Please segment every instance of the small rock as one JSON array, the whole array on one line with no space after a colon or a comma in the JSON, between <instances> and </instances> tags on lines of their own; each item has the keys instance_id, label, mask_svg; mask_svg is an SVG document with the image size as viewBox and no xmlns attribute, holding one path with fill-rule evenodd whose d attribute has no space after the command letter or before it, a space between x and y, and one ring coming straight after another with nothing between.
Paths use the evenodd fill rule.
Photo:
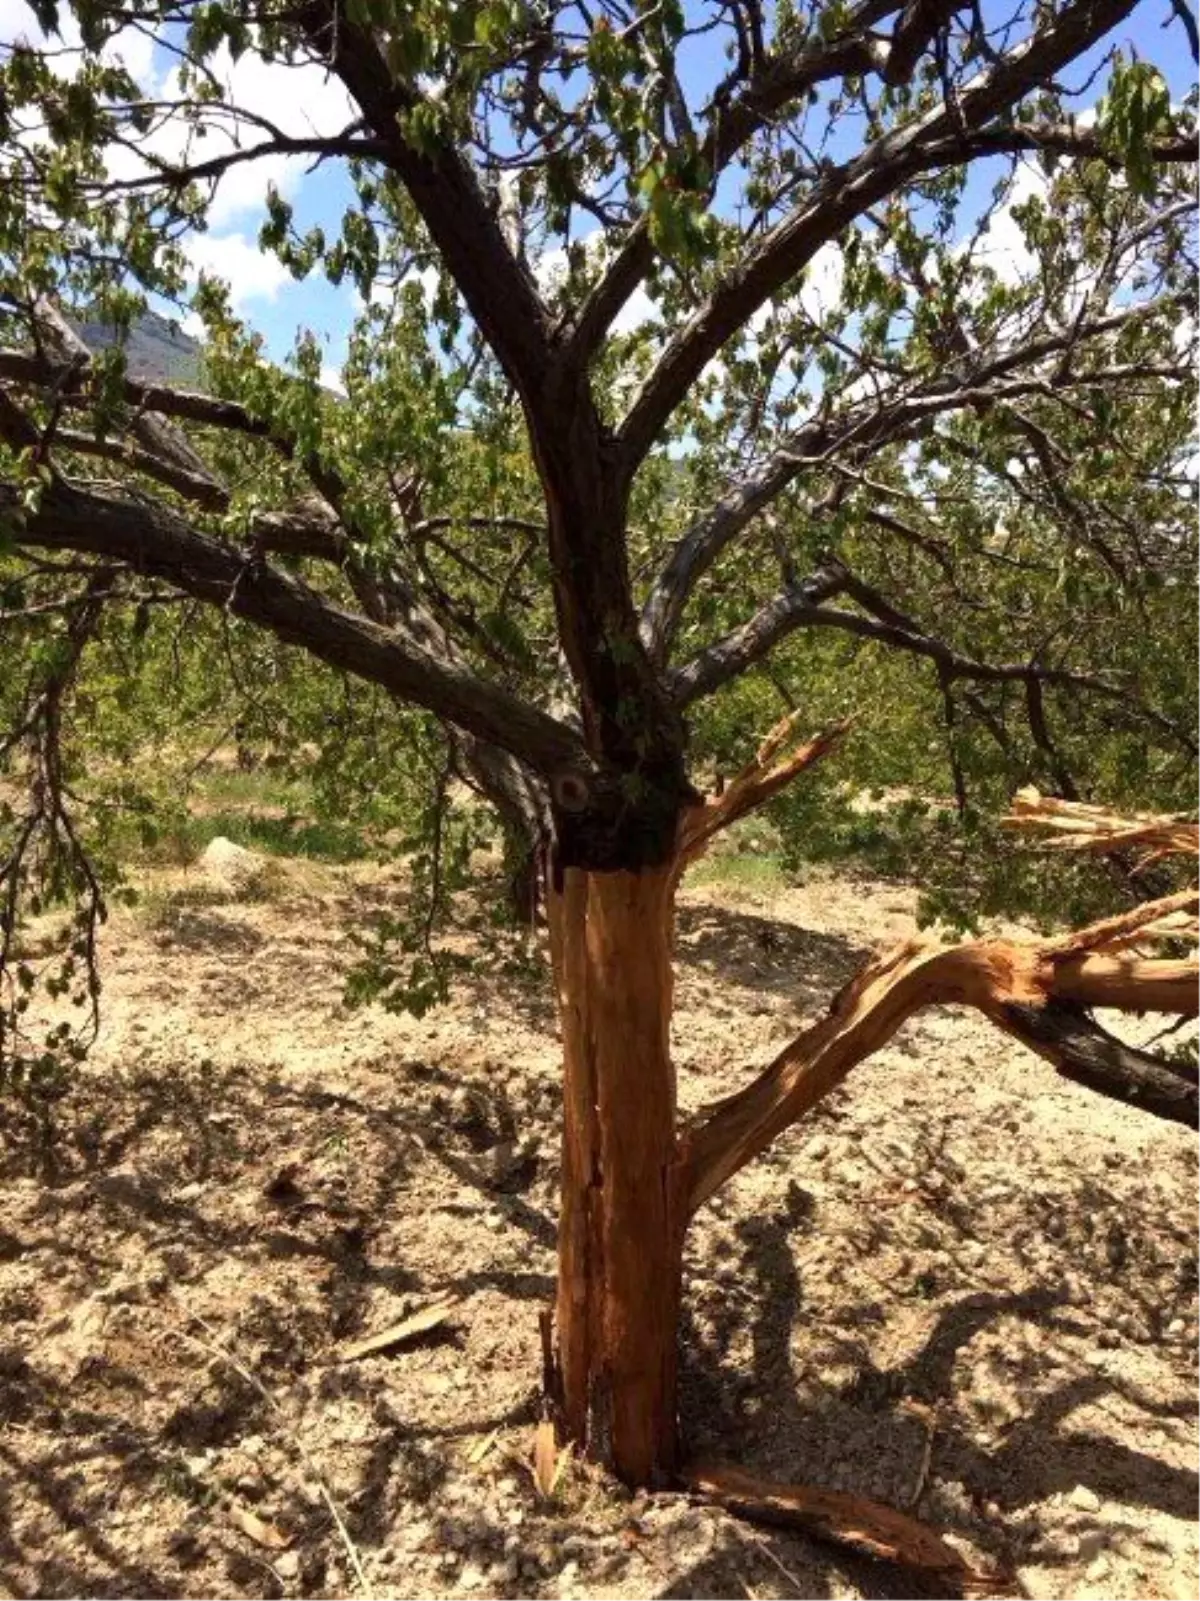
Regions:
<instances>
[{"instance_id":1,"label":"small rock","mask_svg":"<svg viewBox=\"0 0 1200 1601\"><path fill-rule=\"evenodd\" d=\"M300 1571L300 1558L298 1553L294 1551L283 1551L276 1559L274 1563L275 1570L281 1580L287 1581L296 1578Z\"/></svg>"},{"instance_id":2,"label":"small rock","mask_svg":"<svg viewBox=\"0 0 1200 1601\"><path fill-rule=\"evenodd\" d=\"M567 1586L575 1582L579 1572L579 1564L573 1560L564 1565L559 1574L560 1585Z\"/></svg>"},{"instance_id":3,"label":"small rock","mask_svg":"<svg viewBox=\"0 0 1200 1601\"><path fill-rule=\"evenodd\" d=\"M823 1160L829 1153L830 1143L828 1139L818 1136L807 1143L803 1149L803 1155L810 1160L815 1161Z\"/></svg>"},{"instance_id":4,"label":"small rock","mask_svg":"<svg viewBox=\"0 0 1200 1601\"><path fill-rule=\"evenodd\" d=\"M1101 1504L1099 1496L1090 1487L1083 1485L1078 1485L1071 1492L1069 1498L1070 1504L1079 1510L1093 1513L1099 1511Z\"/></svg>"},{"instance_id":5,"label":"small rock","mask_svg":"<svg viewBox=\"0 0 1200 1601\"><path fill-rule=\"evenodd\" d=\"M1178 1336L1186 1333L1186 1322L1181 1318L1176 1318L1167 1324L1166 1333L1170 1336Z\"/></svg>"},{"instance_id":6,"label":"small rock","mask_svg":"<svg viewBox=\"0 0 1200 1601\"><path fill-rule=\"evenodd\" d=\"M273 864L257 853L244 848L222 836L216 836L210 842L199 859L199 865L207 878L217 887L235 896L259 890L270 875Z\"/></svg>"},{"instance_id":7,"label":"small rock","mask_svg":"<svg viewBox=\"0 0 1200 1601\"><path fill-rule=\"evenodd\" d=\"M474 1590L482 1588L487 1580L483 1571L476 1564L468 1563L463 1568L458 1577L457 1584L459 1589Z\"/></svg>"},{"instance_id":8,"label":"small rock","mask_svg":"<svg viewBox=\"0 0 1200 1601\"><path fill-rule=\"evenodd\" d=\"M1111 1569L1111 1564L1106 1556L1100 1555L1086 1568L1086 1576L1089 1582L1100 1582L1107 1577Z\"/></svg>"}]
</instances>

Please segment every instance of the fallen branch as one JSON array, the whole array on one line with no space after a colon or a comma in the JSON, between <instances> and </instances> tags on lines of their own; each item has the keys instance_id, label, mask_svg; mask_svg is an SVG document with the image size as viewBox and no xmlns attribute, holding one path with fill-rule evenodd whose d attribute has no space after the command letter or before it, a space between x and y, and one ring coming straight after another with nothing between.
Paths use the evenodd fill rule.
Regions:
<instances>
[{"instance_id":1,"label":"fallen branch","mask_svg":"<svg viewBox=\"0 0 1200 1601\"><path fill-rule=\"evenodd\" d=\"M681 1477L692 1490L748 1521L800 1529L813 1537L914 1568L965 1597L995 1597L1015 1594L1010 1575L1000 1570L975 1568L935 1530L908 1514L854 1493L825 1490L762 1479L726 1464L695 1464L684 1467Z\"/></svg>"},{"instance_id":2,"label":"fallen branch","mask_svg":"<svg viewBox=\"0 0 1200 1601\"><path fill-rule=\"evenodd\" d=\"M1028 787L1016 792L1009 815L1001 820L1002 826L1019 831L1049 830L1051 837L1039 840L1043 846L1062 850L1108 852L1142 846L1149 852L1148 861L1172 854L1200 855L1200 823L1179 817L1149 813L1117 814L1104 807L1042 796L1036 788Z\"/></svg>"}]
</instances>

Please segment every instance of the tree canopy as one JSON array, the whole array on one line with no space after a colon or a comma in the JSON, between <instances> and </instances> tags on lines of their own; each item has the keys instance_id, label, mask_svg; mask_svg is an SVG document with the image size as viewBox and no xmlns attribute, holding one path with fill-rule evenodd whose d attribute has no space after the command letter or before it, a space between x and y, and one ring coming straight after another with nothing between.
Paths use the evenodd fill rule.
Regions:
<instances>
[{"instance_id":1,"label":"tree canopy","mask_svg":"<svg viewBox=\"0 0 1200 1601\"><path fill-rule=\"evenodd\" d=\"M615 4L361 0L300 5L40 0L0 49L0 513L3 523L4 763L31 801L4 799L1 924L7 949L33 883L101 898L88 839L121 791L69 747L128 738L117 709L137 671L188 658L197 692L224 640L220 684L266 716L267 690L247 696L236 653L297 647L336 674L277 712L347 748L339 695L373 709L360 760L398 789L394 750L421 750L434 797L458 774L495 803L516 838L553 834L559 862L632 867L658 860L700 778L737 760L784 706L860 718L837 781L953 796L923 836L934 869L957 857L947 834L1017 781L1120 802L1187 805L1193 780L1195 479L1189 378L1193 359L1195 93L1181 103L1127 31L1152 16L1163 59L1196 41L1183 8L1122 0L989 4ZM226 187L262 171L261 245L297 278L324 278L360 303L335 394L313 331L275 361L221 282L195 269ZM186 308L204 330L204 386L180 387L130 371L119 338L148 305ZM828 802L829 776L778 805L795 849L843 848L868 828ZM238 88L243 61L262 63L277 94L333 83L343 112L322 125ZM300 159L332 190L341 221L311 223L279 174ZM70 318L84 312L119 336L102 352L83 347ZM72 961L87 963L94 930L85 908ZM124 63L136 45L153 83L138 83ZM900 841L917 848L918 804Z\"/></svg>"}]
</instances>

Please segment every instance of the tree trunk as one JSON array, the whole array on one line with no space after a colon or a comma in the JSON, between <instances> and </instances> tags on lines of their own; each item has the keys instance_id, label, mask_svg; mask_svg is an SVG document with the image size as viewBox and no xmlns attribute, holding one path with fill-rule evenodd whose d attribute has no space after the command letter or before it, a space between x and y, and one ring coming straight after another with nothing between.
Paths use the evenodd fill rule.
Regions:
<instances>
[{"instance_id":1,"label":"tree trunk","mask_svg":"<svg viewBox=\"0 0 1200 1601\"><path fill-rule=\"evenodd\" d=\"M668 1046L672 995L672 928L677 865L670 863L633 872L561 868L548 874L547 899L564 1053L564 1136L557 1306L557 1384L565 1431L591 1456L604 1462L630 1485L651 1485L670 1477L676 1465L676 1349L685 1207L675 1128L675 1077Z\"/></svg>"}]
</instances>

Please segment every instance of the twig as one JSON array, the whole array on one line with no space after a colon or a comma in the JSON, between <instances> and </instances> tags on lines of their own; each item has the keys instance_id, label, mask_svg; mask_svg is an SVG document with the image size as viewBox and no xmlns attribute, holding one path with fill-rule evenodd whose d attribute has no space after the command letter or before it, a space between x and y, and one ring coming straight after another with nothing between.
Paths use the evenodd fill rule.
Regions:
<instances>
[{"instance_id":1,"label":"twig","mask_svg":"<svg viewBox=\"0 0 1200 1601\"><path fill-rule=\"evenodd\" d=\"M910 1402L901 1408L924 1425L925 1433L921 1456L913 1489L907 1503L909 1509L915 1511L926 1489L931 1465L934 1442L938 1424L937 1409Z\"/></svg>"},{"instance_id":2,"label":"twig","mask_svg":"<svg viewBox=\"0 0 1200 1601\"><path fill-rule=\"evenodd\" d=\"M799 1577L786 1566L761 1535L731 1520L734 1527L741 1536L744 1542L753 1546L773 1565L792 1587L796 1598L805 1594L805 1586Z\"/></svg>"}]
</instances>

